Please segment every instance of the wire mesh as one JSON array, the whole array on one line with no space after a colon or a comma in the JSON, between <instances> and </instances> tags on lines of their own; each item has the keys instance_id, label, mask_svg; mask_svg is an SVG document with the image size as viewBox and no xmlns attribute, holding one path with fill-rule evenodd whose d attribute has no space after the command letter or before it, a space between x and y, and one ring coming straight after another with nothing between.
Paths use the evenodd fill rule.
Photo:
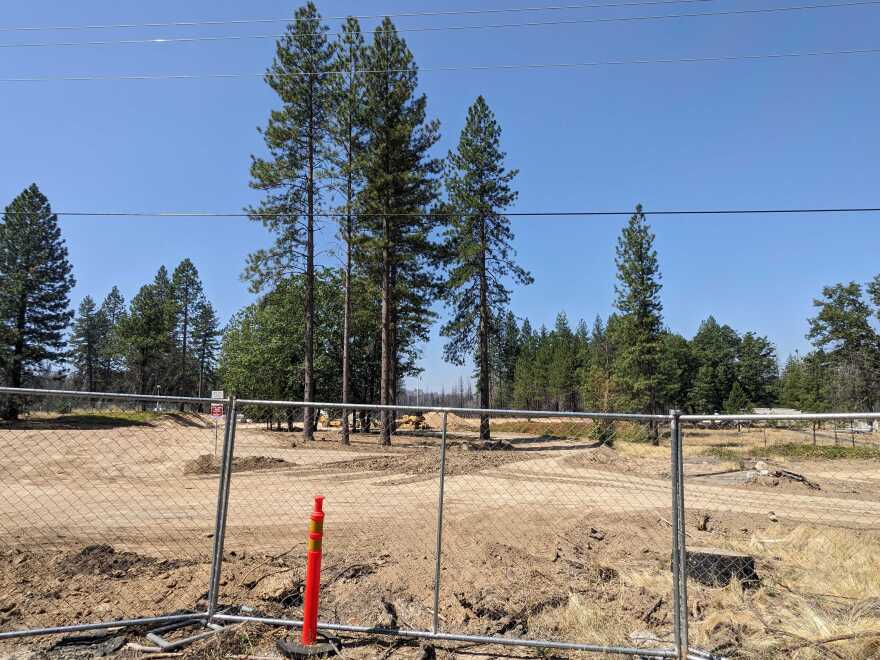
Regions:
<instances>
[{"instance_id":1,"label":"wire mesh","mask_svg":"<svg viewBox=\"0 0 880 660\"><path fill-rule=\"evenodd\" d=\"M683 432L688 585L691 643L718 653L735 652L751 657L864 658L880 655L880 607L880 437L873 424L853 419L826 421L798 420L764 420L686 422Z\"/></svg>"},{"instance_id":2,"label":"wire mesh","mask_svg":"<svg viewBox=\"0 0 880 660\"><path fill-rule=\"evenodd\" d=\"M0 589L3 610L0 614L0 632L128 619L202 609L208 583L219 476L201 469L213 451L215 432L222 436L223 428L196 404L142 403L103 395L85 398L33 393L15 399L21 412L17 421L0 422Z\"/></svg>"},{"instance_id":3,"label":"wire mesh","mask_svg":"<svg viewBox=\"0 0 880 660\"><path fill-rule=\"evenodd\" d=\"M441 610L444 628L474 634L668 649L673 642L672 619L670 438L668 425L654 426L640 422L560 418L494 417L490 426L496 449L485 450L477 440L479 420L453 415L447 466L443 545Z\"/></svg>"},{"instance_id":4,"label":"wire mesh","mask_svg":"<svg viewBox=\"0 0 880 660\"><path fill-rule=\"evenodd\" d=\"M302 439L303 410L295 406L256 406L243 404L236 428L219 610L230 604L241 604L265 616L301 619L308 521L317 494L325 497L321 616L324 622L386 627L430 628L439 472L438 429L403 415L397 417L397 429L390 447L381 447L376 412L362 411L351 417L350 445L342 445L339 411L314 409L317 423L313 442Z\"/></svg>"}]
</instances>

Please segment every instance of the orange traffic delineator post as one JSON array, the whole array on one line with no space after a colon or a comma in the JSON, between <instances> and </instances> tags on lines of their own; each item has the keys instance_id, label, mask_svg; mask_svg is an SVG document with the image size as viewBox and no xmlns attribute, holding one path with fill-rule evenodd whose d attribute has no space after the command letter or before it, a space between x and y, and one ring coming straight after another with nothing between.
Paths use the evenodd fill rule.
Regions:
<instances>
[{"instance_id":1,"label":"orange traffic delineator post","mask_svg":"<svg viewBox=\"0 0 880 660\"><path fill-rule=\"evenodd\" d=\"M317 625L320 584L320 576L322 553L323 525L324 516L323 507L324 496L316 496L314 500L314 507L309 520L306 580L304 598L302 641L303 645L310 645L315 643L317 636Z\"/></svg>"},{"instance_id":2,"label":"orange traffic delineator post","mask_svg":"<svg viewBox=\"0 0 880 660\"><path fill-rule=\"evenodd\" d=\"M277 640L278 649L286 656L295 658L329 654L338 651L338 645L329 640L325 643L317 643L317 628L322 550L324 513L323 508L324 496L316 496L308 527L308 535L306 580L303 607L303 624L300 645L288 639Z\"/></svg>"}]
</instances>

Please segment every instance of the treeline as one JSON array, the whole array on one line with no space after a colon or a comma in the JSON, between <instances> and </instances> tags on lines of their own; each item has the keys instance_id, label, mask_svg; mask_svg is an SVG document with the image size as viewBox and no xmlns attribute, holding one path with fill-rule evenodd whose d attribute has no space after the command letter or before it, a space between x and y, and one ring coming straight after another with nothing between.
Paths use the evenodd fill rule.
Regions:
<instances>
[{"instance_id":1,"label":"treeline","mask_svg":"<svg viewBox=\"0 0 880 660\"><path fill-rule=\"evenodd\" d=\"M499 368L493 381L493 406L541 410L599 411L632 410L630 392L622 385L626 379L625 352L628 348L621 316L614 314L604 320L597 317L590 327L582 319L573 328L565 314L560 312L552 329L542 326L535 330L527 319L519 326L512 314L505 325L509 328L498 344ZM739 412L753 407L773 405L778 399L779 379L775 348L770 341L751 332L739 333L709 316L690 340L667 329L660 331L656 349L656 370L652 377L656 382L655 409L663 411L675 408L687 411Z\"/></svg>"},{"instance_id":2,"label":"treeline","mask_svg":"<svg viewBox=\"0 0 880 660\"><path fill-rule=\"evenodd\" d=\"M189 259L183 259L170 276L164 265L160 267L152 282L142 286L127 306L117 287L113 287L99 307L89 295L82 300L74 320L70 344L71 380L74 388L82 390L182 396L207 396L215 382L220 333L219 322L213 307L206 297L196 267Z\"/></svg>"},{"instance_id":3,"label":"treeline","mask_svg":"<svg viewBox=\"0 0 880 660\"><path fill-rule=\"evenodd\" d=\"M809 320L809 330L807 337L816 349L802 356L796 354L787 360L782 371L781 401L785 405L813 412L844 411L876 411L880 402L880 336L874 326L880 318L880 275L876 275L865 287L856 282L840 283L823 288L821 296L813 301L817 314Z\"/></svg>"},{"instance_id":4,"label":"treeline","mask_svg":"<svg viewBox=\"0 0 880 660\"><path fill-rule=\"evenodd\" d=\"M28 187L6 207L0 225L0 384L15 387L49 386L66 389L192 396L206 393L215 383L220 331L217 315L206 297L196 267L188 258L181 262L170 277L163 265L152 282L143 286L127 306L118 288L114 286L99 305L91 296L84 297L75 316L70 307L69 293L76 282L57 220L46 197L35 184ZM20 401L8 397L0 400L0 414L5 420L18 417Z\"/></svg>"}]
</instances>

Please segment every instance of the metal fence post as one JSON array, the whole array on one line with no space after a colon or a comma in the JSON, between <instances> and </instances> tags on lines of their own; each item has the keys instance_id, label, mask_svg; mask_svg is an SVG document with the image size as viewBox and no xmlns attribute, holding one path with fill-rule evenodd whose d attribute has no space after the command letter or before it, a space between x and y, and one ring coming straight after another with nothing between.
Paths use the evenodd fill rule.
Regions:
<instances>
[{"instance_id":1,"label":"metal fence post","mask_svg":"<svg viewBox=\"0 0 880 660\"><path fill-rule=\"evenodd\" d=\"M686 555L685 530L683 455L680 420L681 410L671 410L671 469L672 491L672 548L674 641L676 652L681 660L685 660L688 656L687 564Z\"/></svg>"},{"instance_id":2,"label":"metal fence post","mask_svg":"<svg viewBox=\"0 0 880 660\"><path fill-rule=\"evenodd\" d=\"M219 594L219 585L222 568L223 552L233 459L236 421L236 401L234 397L229 397L227 404L227 415L224 433L224 443L220 473L212 558L212 563L208 596L208 618L213 617L216 611Z\"/></svg>"},{"instance_id":3,"label":"metal fence post","mask_svg":"<svg viewBox=\"0 0 880 660\"><path fill-rule=\"evenodd\" d=\"M440 452L439 479L439 485L435 555L434 592L432 630L435 634L439 632L439 607L440 593L443 522L444 500L445 466L447 437L447 425L448 413L444 412L442 418L442 428Z\"/></svg>"}]
</instances>

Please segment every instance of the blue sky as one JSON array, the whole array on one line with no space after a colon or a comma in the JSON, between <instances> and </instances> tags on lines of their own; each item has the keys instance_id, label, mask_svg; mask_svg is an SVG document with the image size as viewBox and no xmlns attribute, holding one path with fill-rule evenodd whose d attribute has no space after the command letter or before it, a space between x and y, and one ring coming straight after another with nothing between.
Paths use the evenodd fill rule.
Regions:
<instances>
[{"instance_id":1,"label":"blue sky","mask_svg":"<svg viewBox=\"0 0 880 660\"><path fill-rule=\"evenodd\" d=\"M839 207L880 205L880 56L868 55L706 64L614 66L575 70L422 72L431 116L441 119L443 139L436 149L440 155L453 145L471 101L483 93L502 124L509 165L519 168L517 211L647 208ZM276 101L260 79L239 80L0 83L0 203L4 204L35 180L58 210L238 210L256 198L247 186L249 155L262 149L257 129ZM807 346L804 336L812 299L826 283L868 280L880 271L878 215L656 217L652 219L663 274L665 317L668 327L689 337L708 314L742 331L754 330L775 340L781 357ZM661 58L880 47L880 5L799 12L584 25L405 34L420 66L565 62L630 58ZM159 268L190 257L199 268L208 294L225 319L253 299L239 277L247 253L268 243L266 231L245 219L122 219L72 218L61 221L78 282L73 303L88 293L99 299L116 283L129 299ZM574 321L612 311L615 239L626 218L514 219L518 255L536 283L513 294L516 314L550 325L561 309ZM272 58L273 42L267 39L218 43L1 49L0 76L157 73L261 73ZM17 26L278 17L291 16L296 4L266 0L243 3L230 0L143 3L94 0L87 3L35 1L5 4L2 25ZM396 19L398 26L451 25L726 10L797 4L792 0L716 0L694 4L512 15ZM0 43L279 33L282 24L73 32L0 32ZM464 0L317 3L324 15L544 4ZM441 361L442 343L436 335L425 349L423 386L437 388L457 382L460 370Z\"/></svg>"}]
</instances>

